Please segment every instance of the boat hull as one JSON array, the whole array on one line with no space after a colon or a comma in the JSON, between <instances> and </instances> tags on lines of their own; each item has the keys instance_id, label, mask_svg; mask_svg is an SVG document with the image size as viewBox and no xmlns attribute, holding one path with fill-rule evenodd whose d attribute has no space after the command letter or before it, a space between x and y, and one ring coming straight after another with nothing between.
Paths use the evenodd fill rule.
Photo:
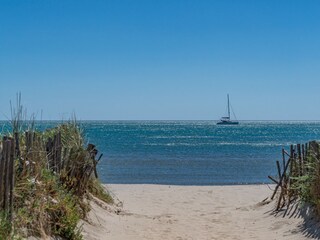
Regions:
<instances>
[{"instance_id":1,"label":"boat hull","mask_svg":"<svg viewBox=\"0 0 320 240\"><path fill-rule=\"evenodd\" d=\"M240 123L236 121L231 121L229 122L218 122L217 125L237 125Z\"/></svg>"}]
</instances>

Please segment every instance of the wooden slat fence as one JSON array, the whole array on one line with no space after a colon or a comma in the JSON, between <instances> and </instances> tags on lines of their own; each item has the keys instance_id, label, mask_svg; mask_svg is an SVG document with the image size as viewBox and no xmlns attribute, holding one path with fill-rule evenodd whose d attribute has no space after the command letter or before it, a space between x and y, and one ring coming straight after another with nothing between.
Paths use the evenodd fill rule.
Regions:
<instances>
[{"instance_id":1,"label":"wooden slat fence","mask_svg":"<svg viewBox=\"0 0 320 240\"><path fill-rule=\"evenodd\" d=\"M278 177L267 176L271 181L276 184L274 191L271 197L271 201L278 195L277 201L276 210L279 210L286 206L289 207L293 200L297 199L298 196L296 187L294 189L294 184L297 180L297 178L305 175L309 173L309 164L310 156L320 159L319 145L316 141L313 141L303 144L290 145L290 150L288 151L282 148L282 164L280 161L276 161Z\"/></svg>"},{"instance_id":2,"label":"wooden slat fence","mask_svg":"<svg viewBox=\"0 0 320 240\"><path fill-rule=\"evenodd\" d=\"M55 134L53 138L49 138L44 144L39 134L31 131L27 131L24 133L25 141L25 153L23 157L21 155L21 141L18 133L15 133L13 138L4 136L0 144L0 212L2 211L6 213L9 221L12 221L14 194L14 183L15 175L23 174L27 171L34 171L30 163L33 160L34 148L36 144L43 144L46 152L46 159L48 168L56 174L60 174L62 171L70 177L78 179L77 184L81 184L78 187L86 186L91 176L98 177L96 166L102 156L102 153L97 161L96 158L98 151L94 144L89 144L86 151L91 162L84 166L79 166L79 169L71 169L72 165L68 161L68 154L72 154L72 149L68 151L62 148L61 137L61 132ZM15 163L17 167L15 172Z\"/></svg>"},{"instance_id":3,"label":"wooden slat fence","mask_svg":"<svg viewBox=\"0 0 320 240\"><path fill-rule=\"evenodd\" d=\"M1 144L0 157L0 211L3 211L8 214L8 219L11 220L13 211L13 201L14 193L13 195L14 181L14 162L16 154L15 147L15 140L4 136Z\"/></svg>"}]
</instances>

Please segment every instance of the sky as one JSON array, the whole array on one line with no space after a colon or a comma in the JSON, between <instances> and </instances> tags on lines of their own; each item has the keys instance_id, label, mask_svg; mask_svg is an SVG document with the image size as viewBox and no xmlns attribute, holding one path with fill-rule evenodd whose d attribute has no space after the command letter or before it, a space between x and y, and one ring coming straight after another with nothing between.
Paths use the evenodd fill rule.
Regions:
<instances>
[{"instance_id":1,"label":"sky","mask_svg":"<svg viewBox=\"0 0 320 240\"><path fill-rule=\"evenodd\" d=\"M17 91L21 92L23 104L29 113L35 113L39 118L53 120L68 119L74 112L80 120L216 120L226 113L226 97L228 93L238 120L320 120L320 1L274 0L247 1L217 0L119 0L115 1L99 0L45 0L0 0L0 119L7 119L10 114L10 100L15 101Z\"/></svg>"}]
</instances>

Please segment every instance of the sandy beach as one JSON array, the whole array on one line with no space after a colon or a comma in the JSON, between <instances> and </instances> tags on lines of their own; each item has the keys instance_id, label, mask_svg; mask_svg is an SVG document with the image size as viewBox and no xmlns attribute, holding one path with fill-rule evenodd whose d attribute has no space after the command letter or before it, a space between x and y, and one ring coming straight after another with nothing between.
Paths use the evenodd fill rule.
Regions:
<instances>
[{"instance_id":1,"label":"sandy beach","mask_svg":"<svg viewBox=\"0 0 320 240\"><path fill-rule=\"evenodd\" d=\"M190 240L207 239L217 240L224 239L289 239L293 240L318 239L318 227L310 221L306 221L302 216L306 214L293 207L285 217L282 212L275 215L273 212L275 201L268 204L262 204L262 201L271 196L273 185L203 186L180 186L158 185L131 185L115 184L106 186L116 197L120 201L117 206L108 206L97 200L92 202L92 208L87 221L83 223L84 239L88 240L115 239L119 240L164 239Z\"/></svg>"}]
</instances>

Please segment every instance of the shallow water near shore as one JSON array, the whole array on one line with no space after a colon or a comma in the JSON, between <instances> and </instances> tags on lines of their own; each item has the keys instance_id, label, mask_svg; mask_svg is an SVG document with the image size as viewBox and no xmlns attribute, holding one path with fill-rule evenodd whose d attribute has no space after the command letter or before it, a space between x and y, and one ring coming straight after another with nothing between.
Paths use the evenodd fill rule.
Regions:
<instances>
[{"instance_id":1,"label":"shallow water near shore","mask_svg":"<svg viewBox=\"0 0 320 240\"><path fill-rule=\"evenodd\" d=\"M143 183L189 185L211 185L269 183L267 175L276 175L275 161L281 159L281 147L288 148L290 144L301 143L320 138L320 122L298 121L246 121L234 126L217 126L214 121L84 121L80 122L88 141L97 145L100 152L104 154L98 166L99 175L102 182L107 183ZM55 126L62 121L43 121L35 123L38 130ZM6 131L6 123L2 121L3 131Z\"/></svg>"}]
</instances>

